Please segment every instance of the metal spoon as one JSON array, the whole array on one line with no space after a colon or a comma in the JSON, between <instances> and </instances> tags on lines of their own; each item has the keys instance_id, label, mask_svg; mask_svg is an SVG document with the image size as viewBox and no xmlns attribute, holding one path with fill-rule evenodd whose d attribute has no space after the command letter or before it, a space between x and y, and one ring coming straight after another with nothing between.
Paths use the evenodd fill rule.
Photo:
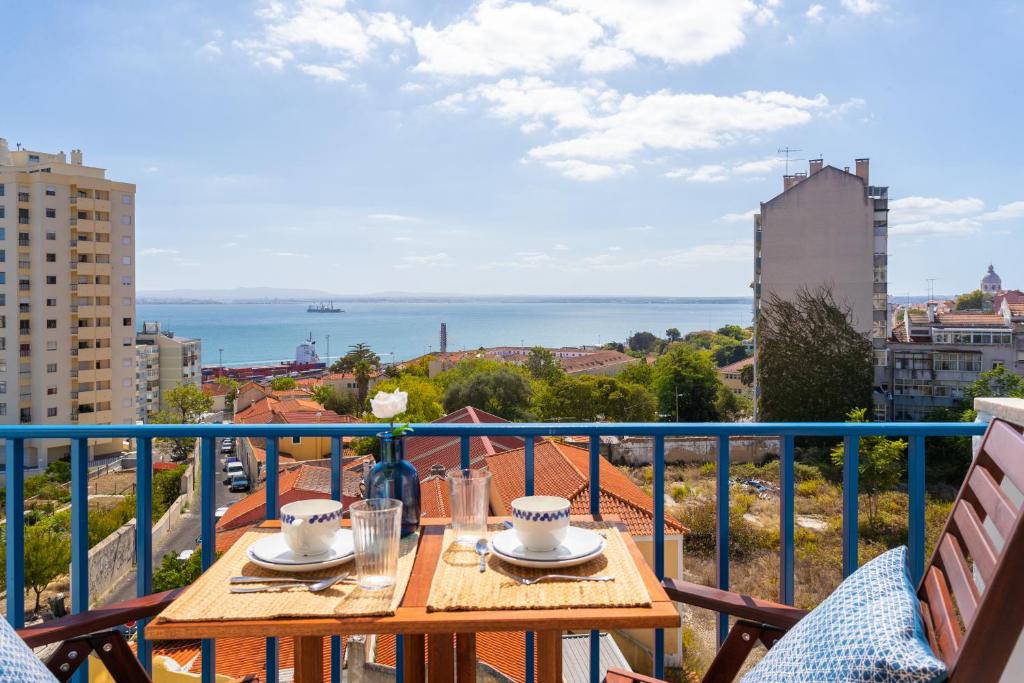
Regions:
<instances>
[{"instance_id":1,"label":"metal spoon","mask_svg":"<svg viewBox=\"0 0 1024 683\"><path fill-rule=\"evenodd\" d=\"M489 552L489 548L487 540L482 538L477 541L475 548L480 557L479 562L479 570L482 574L486 569L486 557Z\"/></svg>"},{"instance_id":2,"label":"metal spoon","mask_svg":"<svg viewBox=\"0 0 1024 683\"><path fill-rule=\"evenodd\" d=\"M311 592L316 593L326 590L345 578L346 575L338 575L340 576L329 577L314 583L302 583L298 582L288 583L277 583L272 585L252 586L233 586L230 590L231 593L251 593L288 588L305 588Z\"/></svg>"}]
</instances>

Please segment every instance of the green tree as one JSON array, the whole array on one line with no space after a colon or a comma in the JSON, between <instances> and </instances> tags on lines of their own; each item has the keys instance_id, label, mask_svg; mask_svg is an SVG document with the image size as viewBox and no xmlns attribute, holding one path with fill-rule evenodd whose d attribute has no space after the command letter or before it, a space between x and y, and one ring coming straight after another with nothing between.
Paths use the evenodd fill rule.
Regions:
<instances>
[{"instance_id":1,"label":"green tree","mask_svg":"<svg viewBox=\"0 0 1024 683\"><path fill-rule=\"evenodd\" d=\"M878 511L878 496L883 492L893 489L904 476L905 468L904 464L907 447L907 441L900 439L890 439L878 436L860 438L859 459L859 490L867 495L869 524L876 526ZM845 460L844 444L838 444L831 450L831 459L834 466L841 469ZM867 408L855 408L848 413L848 422L867 422Z\"/></svg>"},{"instance_id":2,"label":"green tree","mask_svg":"<svg viewBox=\"0 0 1024 683\"><path fill-rule=\"evenodd\" d=\"M645 359L641 359L628 365L616 377L621 381L639 385L649 389L652 385L653 379L653 366L647 363Z\"/></svg>"},{"instance_id":3,"label":"green tree","mask_svg":"<svg viewBox=\"0 0 1024 683\"><path fill-rule=\"evenodd\" d=\"M230 377L217 377L214 382L227 388L227 392L225 395L225 412L234 413L234 402L236 399L239 386L238 381Z\"/></svg>"},{"instance_id":4,"label":"green tree","mask_svg":"<svg viewBox=\"0 0 1024 683\"><path fill-rule=\"evenodd\" d=\"M681 334L678 328L673 327L666 329L665 335L667 339L671 342L677 341L681 338Z\"/></svg>"},{"instance_id":5,"label":"green tree","mask_svg":"<svg viewBox=\"0 0 1024 683\"><path fill-rule=\"evenodd\" d=\"M280 377L276 377L271 380L270 387L273 391L285 391L295 389L297 386L297 381L291 377L284 376Z\"/></svg>"},{"instance_id":6,"label":"green tree","mask_svg":"<svg viewBox=\"0 0 1024 683\"><path fill-rule=\"evenodd\" d=\"M752 336L750 332L738 325L730 324L717 329L716 334L734 339L738 341L743 341Z\"/></svg>"},{"instance_id":7,"label":"green tree","mask_svg":"<svg viewBox=\"0 0 1024 683\"><path fill-rule=\"evenodd\" d=\"M484 371L456 380L448 385L443 397L443 404L447 412L452 412L467 406L473 406L509 420L521 420L528 417L532 396L532 388L529 380L521 373L505 365L498 368Z\"/></svg>"},{"instance_id":8,"label":"green tree","mask_svg":"<svg viewBox=\"0 0 1024 683\"><path fill-rule=\"evenodd\" d=\"M528 353L524 366L533 378L547 382L557 381L564 373L558 361L550 350L535 345Z\"/></svg>"},{"instance_id":9,"label":"green tree","mask_svg":"<svg viewBox=\"0 0 1024 683\"><path fill-rule=\"evenodd\" d=\"M35 594L34 611L38 612L42 594L50 583L67 572L70 561L70 535L66 527L60 526L52 516L36 524L27 524L24 528L24 584L26 597L31 592ZM1 544L0 548L0 586L6 588L6 528L0 535Z\"/></svg>"},{"instance_id":10,"label":"green tree","mask_svg":"<svg viewBox=\"0 0 1024 683\"><path fill-rule=\"evenodd\" d=\"M475 375L487 372L491 372L503 369L510 369L519 374L529 381L529 374L524 367L511 365L501 361L484 357L469 357L461 360L448 369L438 375L435 379L444 390L448 389L451 385L470 378Z\"/></svg>"},{"instance_id":11,"label":"green tree","mask_svg":"<svg viewBox=\"0 0 1024 683\"><path fill-rule=\"evenodd\" d=\"M181 383L162 395L161 403L167 406L167 412L176 418L175 423L188 424L195 423L202 414L210 411L213 406L213 398L205 394L199 386L189 383Z\"/></svg>"},{"instance_id":12,"label":"green tree","mask_svg":"<svg viewBox=\"0 0 1024 683\"><path fill-rule=\"evenodd\" d=\"M392 378L379 382L375 387L375 391L392 392L396 389L400 389L408 394L408 404L406 412L401 417L402 422L427 423L444 416L443 393L441 387L435 382L427 378L415 375L404 375L398 378Z\"/></svg>"},{"instance_id":13,"label":"green tree","mask_svg":"<svg viewBox=\"0 0 1024 683\"><path fill-rule=\"evenodd\" d=\"M200 548L196 548L188 560L182 562L173 554L165 554L160 564L155 570L152 577L154 593L187 586L196 580L202 574Z\"/></svg>"},{"instance_id":14,"label":"green tree","mask_svg":"<svg viewBox=\"0 0 1024 683\"><path fill-rule=\"evenodd\" d=\"M728 339L730 340L714 347L712 352L717 366L722 367L729 365L745 358L748 356L747 349L742 343Z\"/></svg>"},{"instance_id":15,"label":"green tree","mask_svg":"<svg viewBox=\"0 0 1024 683\"><path fill-rule=\"evenodd\" d=\"M326 409L341 415L354 414L360 411L356 398L347 392L338 392L335 387L329 384L321 384L315 386L312 392L312 396L314 400Z\"/></svg>"},{"instance_id":16,"label":"green tree","mask_svg":"<svg viewBox=\"0 0 1024 683\"><path fill-rule=\"evenodd\" d=\"M850 321L850 312L837 304L830 289L824 287L812 292L804 288L798 291L794 300L784 300L773 293L768 295L761 309L758 322L758 373L760 420L786 422L841 421L854 409L871 405L873 384L872 350L868 336L854 329Z\"/></svg>"},{"instance_id":17,"label":"green tree","mask_svg":"<svg viewBox=\"0 0 1024 683\"><path fill-rule=\"evenodd\" d=\"M925 453L926 480L931 484L938 483L945 484L957 490L962 484L972 460L972 439L968 436L955 436L953 437L926 437L925 442ZM975 418L975 412L960 406L955 407L940 407L932 410L924 418L924 422L954 422L958 421L973 422Z\"/></svg>"},{"instance_id":18,"label":"green tree","mask_svg":"<svg viewBox=\"0 0 1024 683\"><path fill-rule=\"evenodd\" d=\"M627 345L630 350L645 353L654 349L659 341L659 339L653 333L645 331L633 333L627 340Z\"/></svg>"},{"instance_id":19,"label":"green tree","mask_svg":"<svg viewBox=\"0 0 1024 683\"><path fill-rule=\"evenodd\" d=\"M741 368L740 375L740 380L743 385L748 387L753 386L754 380L754 365L752 363Z\"/></svg>"},{"instance_id":20,"label":"green tree","mask_svg":"<svg viewBox=\"0 0 1024 683\"><path fill-rule=\"evenodd\" d=\"M967 388L965 395L969 405L973 405L973 399L980 397L999 397L1024 398L1024 377L1010 371L1005 366L1001 365L988 371L981 373L978 379Z\"/></svg>"},{"instance_id":21,"label":"green tree","mask_svg":"<svg viewBox=\"0 0 1024 683\"><path fill-rule=\"evenodd\" d=\"M957 296L955 306L956 310L983 310L987 301L992 299L979 289L963 294Z\"/></svg>"},{"instance_id":22,"label":"green tree","mask_svg":"<svg viewBox=\"0 0 1024 683\"><path fill-rule=\"evenodd\" d=\"M369 382L380 370L381 364L379 356L365 343L358 343L349 347L349 351L331 366L332 372L345 373L350 373L354 376L357 386L357 400L359 406L364 406L368 392Z\"/></svg>"},{"instance_id":23,"label":"green tree","mask_svg":"<svg viewBox=\"0 0 1024 683\"><path fill-rule=\"evenodd\" d=\"M659 413L670 415L677 421L688 422L718 421L719 416L716 404L720 382L709 352L695 349L685 344L673 346L655 362L653 369L653 389L657 398Z\"/></svg>"},{"instance_id":24,"label":"green tree","mask_svg":"<svg viewBox=\"0 0 1024 683\"><path fill-rule=\"evenodd\" d=\"M569 420L586 421L605 420L615 422L641 422L652 421L656 416L656 401L652 393L643 386L624 381L617 377L583 375L578 377L564 376L557 381L543 387L537 398L537 409L544 420Z\"/></svg>"},{"instance_id":25,"label":"green tree","mask_svg":"<svg viewBox=\"0 0 1024 683\"><path fill-rule=\"evenodd\" d=\"M716 400L716 408L721 420L729 422L739 421L748 418L752 415L752 402L744 396L735 393L729 388L723 385L719 385L718 394Z\"/></svg>"}]
</instances>

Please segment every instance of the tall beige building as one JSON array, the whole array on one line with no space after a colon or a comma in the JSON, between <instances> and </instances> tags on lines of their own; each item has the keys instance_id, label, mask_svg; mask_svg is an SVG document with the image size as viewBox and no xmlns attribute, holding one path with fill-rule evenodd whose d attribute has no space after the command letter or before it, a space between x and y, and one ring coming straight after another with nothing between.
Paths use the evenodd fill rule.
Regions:
<instances>
[{"instance_id":1,"label":"tall beige building","mask_svg":"<svg viewBox=\"0 0 1024 683\"><path fill-rule=\"evenodd\" d=\"M824 165L821 159L810 160L808 172L784 176L783 192L760 206L760 213L755 215L754 305L755 321L763 301L772 293L784 299L792 299L801 286L813 289L823 285L831 288L838 303L849 307L854 327L870 336L875 352L876 385L884 392L877 394L876 417L885 418L885 405L888 321L887 272L888 188L869 184L869 159L856 159L854 171Z\"/></svg>"},{"instance_id":2,"label":"tall beige building","mask_svg":"<svg viewBox=\"0 0 1024 683\"><path fill-rule=\"evenodd\" d=\"M137 354L139 368L138 381L139 385L138 404L139 419L145 420L149 413L168 409L163 400L164 394L181 384L194 384L198 389L202 386L201 363L201 340L176 336L173 332L162 330L159 322L144 322L136 338Z\"/></svg>"},{"instance_id":3,"label":"tall beige building","mask_svg":"<svg viewBox=\"0 0 1024 683\"><path fill-rule=\"evenodd\" d=\"M82 151L51 153L12 148L0 137L0 424L83 424L134 423L135 406L135 185L106 179L105 169L83 165ZM68 453L67 442L38 440L26 444L26 463L41 466ZM94 456L120 451L122 441L93 441Z\"/></svg>"}]
</instances>

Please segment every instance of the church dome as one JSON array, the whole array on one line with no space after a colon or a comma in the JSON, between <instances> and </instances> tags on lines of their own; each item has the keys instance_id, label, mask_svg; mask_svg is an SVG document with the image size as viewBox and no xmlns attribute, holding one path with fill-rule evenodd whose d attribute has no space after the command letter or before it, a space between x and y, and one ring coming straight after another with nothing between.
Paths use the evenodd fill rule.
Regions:
<instances>
[{"instance_id":1,"label":"church dome","mask_svg":"<svg viewBox=\"0 0 1024 683\"><path fill-rule=\"evenodd\" d=\"M981 282L981 290L988 292L1001 291L1001 278L995 273L993 265L989 264L987 273L983 278Z\"/></svg>"}]
</instances>

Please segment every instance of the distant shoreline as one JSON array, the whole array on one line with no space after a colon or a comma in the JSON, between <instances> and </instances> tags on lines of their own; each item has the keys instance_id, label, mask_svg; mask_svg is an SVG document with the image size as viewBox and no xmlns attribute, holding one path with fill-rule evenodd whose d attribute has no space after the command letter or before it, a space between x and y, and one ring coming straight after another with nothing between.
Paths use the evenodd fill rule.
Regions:
<instances>
[{"instance_id":1,"label":"distant shoreline","mask_svg":"<svg viewBox=\"0 0 1024 683\"><path fill-rule=\"evenodd\" d=\"M334 303L352 302L427 303L506 303L510 304L537 303L574 303L591 304L608 303L631 304L725 304L752 303L752 297L653 297L631 296L560 296L480 296L476 297L448 296L349 296L330 299ZM246 304L306 304L324 301L323 299L308 298L234 299L169 298L142 296L137 299L137 303L150 305L181 304L196 305L223 304L241 305Z\"/></svg>"}]
</instances>

